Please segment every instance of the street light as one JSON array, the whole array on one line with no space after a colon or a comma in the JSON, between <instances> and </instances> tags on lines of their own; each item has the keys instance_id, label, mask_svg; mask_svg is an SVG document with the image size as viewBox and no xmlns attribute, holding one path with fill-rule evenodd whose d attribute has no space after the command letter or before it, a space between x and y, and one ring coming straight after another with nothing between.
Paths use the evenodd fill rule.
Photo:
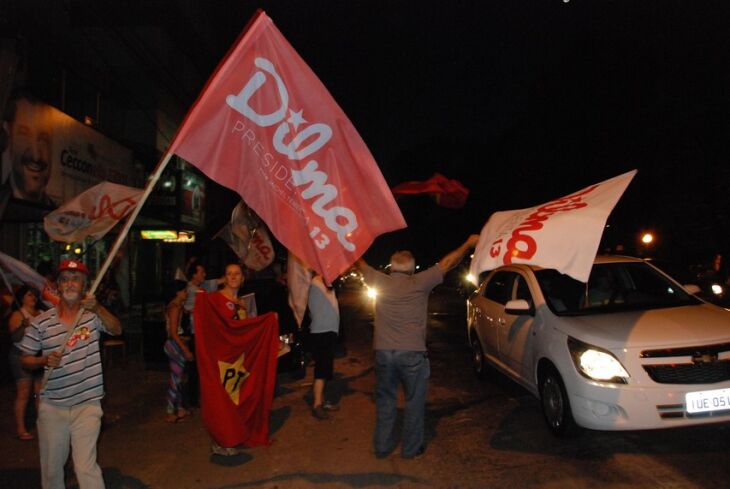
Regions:
<instances>
[{"instance_id":1,"label":"street light","mask_svg":"<svg viewBox=\"0 0 730 489\"><path fill-rule=\"evenodd\" d=\"M650 251L656 243L656 237L652 231L642 231L639 236L639 241L640 245L638 250L642 257L647 257L650 255Z\"/></svg>"}]
</instances>

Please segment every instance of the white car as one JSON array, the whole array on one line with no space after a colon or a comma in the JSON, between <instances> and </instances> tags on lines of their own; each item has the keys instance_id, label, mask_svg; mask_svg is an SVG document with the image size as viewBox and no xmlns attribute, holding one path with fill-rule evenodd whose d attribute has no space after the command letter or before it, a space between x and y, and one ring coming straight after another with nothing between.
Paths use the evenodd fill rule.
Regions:
<instances>
[{"instance_id":1,"label":"white car","mask_svg":"<svg viewBox=\"0 0 730 489\"><path fill-rule=\"evenodd\" d=\"M524 265L508 265L492 271L467 301L467 327L476 373L483 378L488 363L516 381L540 399L544 417L553 434L562 435L574 425L597 430L630 430L667 428L725 421L730 421L730 311L699 300L662 272L646 262L635 258L598 256L586 285L554 270Z\"/></svg>"}]
</instances>

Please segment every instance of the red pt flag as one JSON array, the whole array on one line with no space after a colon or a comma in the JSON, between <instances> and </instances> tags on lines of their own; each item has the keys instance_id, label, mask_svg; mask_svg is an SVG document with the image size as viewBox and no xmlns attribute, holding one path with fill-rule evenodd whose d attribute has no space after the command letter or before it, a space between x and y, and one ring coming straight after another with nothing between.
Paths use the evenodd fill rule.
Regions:
<instances>
[{"instance_id":1,"label":"red pt flag","mask_svg":"<svg viewBox=\"0 0 730 489\"><path fill-rule=\"evenodd\" d=\"M412 181L404 182L392 188L392 193L396 195L403 194L414 194L427 193L433 195L438 205L449 208L456 209L463 207L469 194L469 189L465 187L462 183L456 180L449 179L439 173L435 173L432 177L425 181Z\"/></svg>"},{"instance_id":2,"label":"red pt flag","mask_svg":"<svg viewBox=\"0 0 730 489\"><path fill-rule=\"evenodd\" d=\"M373 157L354 127L320 81L264 13L259 12L216 70L187 116L169 149L197 166L211 179L238 192L243 199L267 224L272 232L283 245L307 262L330 282L360 257L379 234L405 227L405 222Z\"/></svg>"},{"instance_id":3,"label":"red pt flag","mask_svg":"<svg viewBox=\"0 0 730 489\"><path fill-rule=\"evenodd\" d=\"M212 438L222 447L232 447L243 445L250 447L269 444L269 420L274 391L278 345L278 321L275 313L270 313L244 320L232 319L236 312L235 305L219 292L197 294L194 312L194 324L202 326L196 329L196 354L200 380L203 421Z\"/></svg>"}]
</instances>

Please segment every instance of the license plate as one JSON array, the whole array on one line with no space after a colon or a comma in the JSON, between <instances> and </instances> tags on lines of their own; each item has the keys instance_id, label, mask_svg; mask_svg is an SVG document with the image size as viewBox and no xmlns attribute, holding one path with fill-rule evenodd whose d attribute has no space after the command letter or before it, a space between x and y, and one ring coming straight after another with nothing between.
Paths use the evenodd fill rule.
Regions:
<instances>
[{"instance_id":1,"label":"license plate","mask_svg":"<svg viewBox=\"0 0 730 489\"><path fill-rule=\"evenodd\" d=\"M702 391L686 393L685 397L686 409L688 413L699 413L730 409L730 389L716 389L718 390Z\"/></svg>"}]
</instances>

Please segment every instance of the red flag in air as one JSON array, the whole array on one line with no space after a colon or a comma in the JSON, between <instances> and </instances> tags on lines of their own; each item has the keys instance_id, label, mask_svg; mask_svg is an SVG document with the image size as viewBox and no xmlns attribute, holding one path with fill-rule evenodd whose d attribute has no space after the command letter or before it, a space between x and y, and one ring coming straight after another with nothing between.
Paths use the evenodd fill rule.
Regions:
<instances>
[{"instance_id":1,"label":"red flag in air","mask_svg":"<svg viewBox=\"0 0 730 489\"><path fill-rule=\"evenodd\" d=\"M275 382L278 347L278 322L276 313L269 313L248 319L234 319L236 306L219 292L209 293L197 293L194 314L194 323L205 327L196 328L196 352L201 388L202 414L205 425L214 440L222 447L269 445L269 421Z\"/></svg>"},{"instance_id":2,"label":"red flag in air","mask_svg":"<svg viewBox=\"0 0 730 489\"><path fill-rule=\"evenodd\" d=\"M260 11L218 67L184 121L169 150L200 168L211 179L238 192L244 200L267 224L279 241L321 273L329 283L360 256L379 234L405 227L405 222L375 161L354 127L319 80L277 29L270 18Z\"/></svg>"},{"instance_id":3,"label":"red flag in air","mask_svg":"<svg viewBox=\"0 0 730 489\"><path fill-rule=\"evenodd\" d=\"M393 187L392 191L394 195L405 194L413 194L428 193L434 196L438 205L449 208L456 209L463 207L470 191L462 184L458 181L449 179L439 173L435 173L432 177L425 181L413 181L405 182Z\"/></svg>"}]
</instances>

